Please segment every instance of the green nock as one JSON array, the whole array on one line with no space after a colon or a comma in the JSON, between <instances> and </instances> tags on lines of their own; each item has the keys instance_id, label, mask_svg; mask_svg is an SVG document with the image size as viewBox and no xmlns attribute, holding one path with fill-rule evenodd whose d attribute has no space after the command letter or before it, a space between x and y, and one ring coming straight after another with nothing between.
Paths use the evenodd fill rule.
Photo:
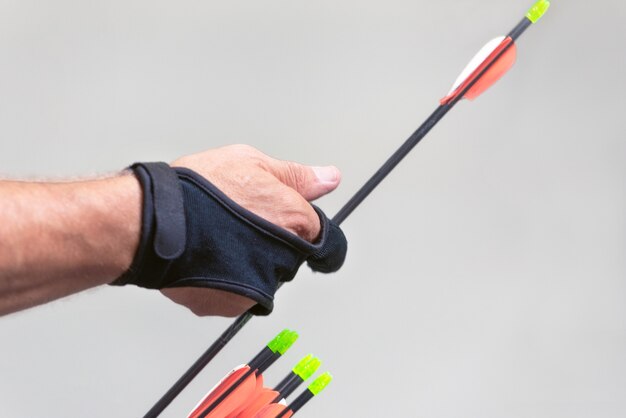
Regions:
<instances>
[{"instance_id":1,"label":"green nock","mask_svg":"<svg viewBox=\"0 0 626 418\"><path fill-rule=\"evenodd\" d=\"M537 22L546 12L550 6L550 0L538 0L531 8L526 15L526 16L533 24Z\"/></svg>"},{"instance_id":2,"label":"green nock","mask_svg":"<svg viewBox=\"0 0 626 418\"><path fill-rule=\"evenodd\" d=\"M304 382L311 377L319 367L321 365L321 361L317 358L310 354L301 359L300 361L292 370L295 374L299 376Z\"/></svg>"},{"instance_id":3,"label":"green nock","mask_svg":"<svg viewBox=\"0 0 626 418\"><path fill-rule=\"evenodd\" d=\"M278 353L282 356L295 342L299 336L297 332L286 329L280 333L271 341L266 346L274 353Z\"/></svg>"},{"instance_id":4,"label":"green nock","mask_svg":"<svg viewBox=\"0 0 626 418\"><path fill-rule=\"evenodd\" d=\"M276 337L267 344L267 347L274 353L276 353L281 345L282 341L286 339L288 335L290 335L292 331L288 329L285 329L279 333Z\"/></svg>"},{"instance_id":5,"label":"green nock","mask_svg":"<svg viewBox=\"0 0 626 418\"><path fill-rule=\"evenodd\" d=\"M278 352L282 355L296 342L299 337L298 333L294 331L290 331L292 332L287 336L279 347Z\"/></svg>"},{"instance_id":6,"label":"green nock","mask_svg":"<svg viewBox=\"0 0 626 418\"><path fill-rule=\"evenodd\" d=\"M309 385L308 390L316 396L333 380L332 376L328 371L319 376Z\"/></svg>"}]
</instances>

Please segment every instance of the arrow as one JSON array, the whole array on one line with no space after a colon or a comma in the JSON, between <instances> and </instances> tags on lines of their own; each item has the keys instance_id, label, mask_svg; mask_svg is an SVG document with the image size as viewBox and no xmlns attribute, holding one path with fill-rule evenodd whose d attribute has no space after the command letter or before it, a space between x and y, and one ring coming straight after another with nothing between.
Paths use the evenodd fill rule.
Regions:
<instances>
[{"instance_id":1,"label":"arrow","mask_svg":"<svg viewBox=\"0 0 626 418\"><path fill-rule=\"evenodd\" d=\"M287 406L279 403L276 403L269 405L261 410L254 418L288 418L292 416L302 408L307 403L321 392L332 380L332 376L327 371L314 380L305 391L300 394L292 403Z\"/></svg>"},{"instance_id":2,"label":"arrow","mask_svg":"<svg viewBox=\"0 0 626 418\"><path fill-rule=\"evenodd\" d=\"M400 162L462 98L474 99L491 87L510 67L510 57L507 53L514 45L514 41L529 27L540 19L550 6L550 2L546 0L539 0L528 12L522 20L496 48L491 50L484 60L480 61L480 57L494 45L490 41L472 60L458 79L451 93L442 99L439 106L426 120L342 208L332 220L340 225ZM473 69L468 76L464 77L468 69ZM474 68L476 61L480 63Z\"/></svg>"},{"instance_id":3,"label":"arrow","mask_svg":"<svg viewBox=\"0 0 626 418\"><path fill-rule=\"evenodd\" d=\"M300 360L296 366L290 372L274 389L263 388L253 401L248 404L243 411L236 415L236 418L253 418L261 409L270 404L277 403L282 399L286 398L294 392L301 384L312 376L322 363L319 359L310 354Z\"/></svg>"},{"instance_id":4,"label":"arrow","mask_svg":"<svg viewBox=\"0 0 626 418\"><path fill-rule=\"evenodd\" d=\"M286 398L292 394L299 386L313 375L321 365L321 361L310 354L302 359L282 381L276 386L274 390L279 393L279 397L274 398L271 403L276 403L282 398Z\"/></svg>"},{"instance_id":5,"label":"arrow","mask_svg":"<svg viewBox=\"0 0 626 418\"><path fill-rule=\"evenodd\" d=\"M550 6L550 2L546 0L540 0L533 6L519 24L506 36L496 38L489 42L476 54L457 79L447 96L440 100L440 105L452 104L463 98L473 100L486 91L511 69L515 62L517 54L517 48L514 42L525 30L542 17Z\"/></svg>"},{"instance_id":6,"label":"arrow","mask_svg":"<svg viewBox=\"0 0 626 418\"><path fill-rule=\"evenodd\" d=\"M489 43L475 56L454 84L451 92L442 99L438 107L426 120L336 214L332 221L339 225L351 214L380 183L457 103L464 98L473 100L483 93L504 75L512 66L516 57L516 49L515 42L524 32L544 15L550 6L550 0L539 0L531 8L519 24L505 37ZM188 384L219 352L253 316L249 313L245 313L239 317L232 324L181 377L151 409L143 418L156 418Z\"/></svg>"},{"instance_id":7,"label":"arrow","mask_svg":"<svg viewBox=\"0 0 626 418\"><path fill-rule=\"evenodd\" d=\"M244 408L249 399L253 399L263 387L262 373L266 370L291 347L298 337L296 332L285 329L272 340L246 365L237 367L222 379L200 402L189 415L188 418L201 418L235 416L240 410Z\"/></svg>"}]
</instances>

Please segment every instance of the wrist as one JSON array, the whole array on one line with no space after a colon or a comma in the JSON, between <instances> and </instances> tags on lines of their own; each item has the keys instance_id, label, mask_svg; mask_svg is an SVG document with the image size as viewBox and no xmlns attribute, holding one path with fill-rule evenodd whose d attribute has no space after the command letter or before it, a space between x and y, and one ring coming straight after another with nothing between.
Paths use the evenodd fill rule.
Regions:
<instances>
[{"instance_id":1,"label":"wrist","mask_svg":"<svg viewBox=\"0 0 626 418\"><path fill-rule=\"evenodd\" d=\"M78 251L80 260L76 264L82 272L86 285L97 285L110 283L123 274L130 267L138 246L141 229L142 192L137 178L129 171L114 177L69 184L71 198L76 204L76 218L73 227L66 230L74 231L71 240L82 249Z\"/></svg>"},{"instance_id":2,"label":"wrist","mask_svg":"<svg viewBox=\"0 0 626 418\"><path fill-rule=\"evenodd\" d=\"M127 271L131 265L138 247L141 233L142 203L142 191L138 179L129 171L119 176L104 180L106 184L98 194L103 201L101 208L105 208L106 213L99 213L99 209L93 214L95 224L101 219L100 236L104 238L98 245L106 255L105 270L103 274L106 278L106 283L110 283Z\"/></svg>"}]
</instances>

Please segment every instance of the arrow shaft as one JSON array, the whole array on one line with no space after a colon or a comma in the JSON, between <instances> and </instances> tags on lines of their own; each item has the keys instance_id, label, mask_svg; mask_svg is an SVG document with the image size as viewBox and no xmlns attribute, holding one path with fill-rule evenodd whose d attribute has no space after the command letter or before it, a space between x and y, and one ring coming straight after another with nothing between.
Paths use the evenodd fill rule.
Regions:
<instances>
[{"instance_id":1,"label":"arrow shaft","mask_svg":"<svg viewBox=\"0 0 626 418\"><path fill-rule=\"evenodd\" d=\"M292 372L273 389L279 394L269 403L278 403L281 399L286 398L290 395L304 382L301 377Z\"/></svg>"},{"instance_id":2,"label":"arrow shaft","mask_svg":"<svg viewBox=\"0 0 626 418\"><path fill-rule=\"evenodd\" d=\"M203 369L241 329L252 318L251 314L245 313L236 319L222 334L192 365L174 384L154 405L144 416L144 418L156 418Z\"/></svg>"},{"instance_id":3,"label":"arrow shaft","mask_svg":"<svg viewBox=\"0 0 626 418\"><path fill-rule=\"evenodd\" d=\"M294 415L298 411L308 402L315 396L311 391L307 389L301 394L280 413L276 418L280 418L287 414L290 410Z\"/></svg>"},{"instance_id":4,"label":"arrow shaft","mask_svg":"<svg viewBox=\"0 0 626 418\"><path fill-rule=\"evenodd\" d=\"M532 25L532 22L528 17L524 17L516 27L509 33L508 37L509 37L514 41L518 39L525 31L527 29Z\"/></svg>"},{"instance_id":5,"label":"arrow shaft","mask_svg":"<svg viewBox=\"0 0 626 418\"><path fill-rule=\"evenodd\" d=\"M249 377L258 370L251 368L235 382L206 408L203 411L198 418L205 418L222 402L230 395Z\"/></svg>"},{"instance_id":6,"label":"arrow shaft","mask_svg":"<svg viewBox=\"0 0 626 418\"><path fill-rule=\"evenodd\" d=\"M292 371L291 371L286 377L275 386L273 390L281 394L281 397L287 387L291 386L292 383L295 379L295 381L299 380L301 381L302 379ZM287 395L283 396L286 397Z\"/></svg>"},{"instance_id":7,"label":"arrow shaft","mask_svg":"<svg viewBox=\"0 0 626 418\"><path fill-rule=\"evenodd\" d=\"M334 223L341 224L387 176L425 136L429 133L434 126L452 109L453 105L440 105L427 119L401 146L356 193L340 210L333 218Z\"/></svg>"},{"instance_id":8,"label":"arrow shaft","mask_svg":"<svg viewBox=\"0 0 626 418\"><path fill-rule=\"evenodd\" d=\"M278 353L273 353L267 347L262 350L260 354L253 359L249 364L250 369L236 381L204 410L198 418L205 418L222 402L229 396L249 377L253 374L260 375L276 361L282 356Z\"/></svg>"}]
</instances>

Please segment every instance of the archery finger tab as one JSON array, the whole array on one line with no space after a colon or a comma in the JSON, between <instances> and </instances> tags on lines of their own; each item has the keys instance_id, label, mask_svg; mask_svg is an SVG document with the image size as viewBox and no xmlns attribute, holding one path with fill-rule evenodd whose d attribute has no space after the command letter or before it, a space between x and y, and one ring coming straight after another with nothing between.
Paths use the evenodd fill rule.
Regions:
<instances>
[{"instance_id":1,"label":"archery finger tab","mask_svg":"<svg viewBox=\"0 0 626 418\"><path fill-rule=\"evenodd\" d=\"M338 271L343 265L346 258L348 246L347 240L343 232L337 223L330 219L318 208L314 206L314 208L317 212L321 223L321 231L318 246L318 251L308 257L307 262L308 266L314 271L324 273L332 273Z\"/></svg>"}]
</instances>

